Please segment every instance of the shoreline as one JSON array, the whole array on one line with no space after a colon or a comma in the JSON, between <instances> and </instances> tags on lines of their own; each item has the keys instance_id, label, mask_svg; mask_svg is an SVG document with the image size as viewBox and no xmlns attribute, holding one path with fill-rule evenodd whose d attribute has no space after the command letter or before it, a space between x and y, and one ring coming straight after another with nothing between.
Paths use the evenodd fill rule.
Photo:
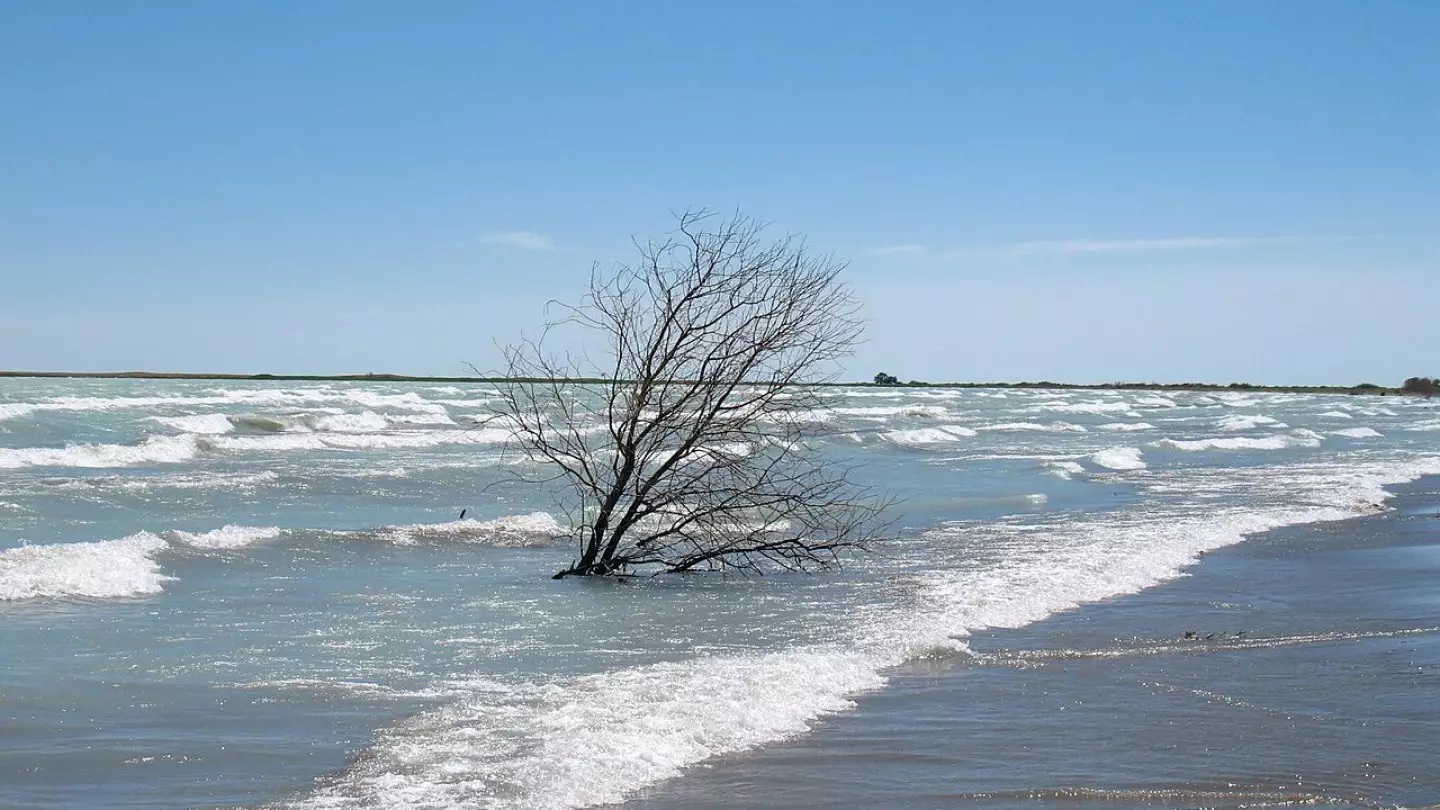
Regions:
<instances>
[{"instance_id":1,"label":"shoreline","mask_svg":"<svg viewBox=\"0 0 1440 810\"><path fill-rule=\"evenodd\" d=\"M967 638L968 652L907 665L892 673L884 690L858 696L853 710L821 719L804 735L735 757L725 757L646 790L624 805L637 810L726 810L737 807L785 806L812 810L858 806L927 810L962 806L985 810L1028 810L1084 804L1114 810L1209 807L1221 810L1313 804L1357 808L1391 807L1440 808L1440 778L1433 776L1433 749L1440 741L1440 706L1432 700L1440 677L1440 597L1433 585L1440 566L1440 475L1392 486L1386 512L1343 520L1281 527L1210 552L1179 577L1137 593L1086 605L1020 628L989 630Z\"/></svg>"},{"instance_id":2,"label":"shoreline","mask_svg":"<svg viewBox=\"0 0 1440 810\"><path fill-rule=\"evenodd\" d=\"M1412 396L1416 395L1396 387L1387 387L1364 383L1356 385L1271 385L1244 383L1145 383L1133 382L1089 383L1066 383L1043 380L1034 382L918 382L883 384L862 381L813 383L818 387L872 388L905 390L958 389L1080 390L1238 392ZM0 370L0 378L160 380L288 381L487 383L524 382L561 382L577 384L603 384L611 381L601 378L564 378L560 380L477 376L420 376L380 373L322 375L318 374L267 374L131 371L109 372Z\"/></svg>"}]
</instances>

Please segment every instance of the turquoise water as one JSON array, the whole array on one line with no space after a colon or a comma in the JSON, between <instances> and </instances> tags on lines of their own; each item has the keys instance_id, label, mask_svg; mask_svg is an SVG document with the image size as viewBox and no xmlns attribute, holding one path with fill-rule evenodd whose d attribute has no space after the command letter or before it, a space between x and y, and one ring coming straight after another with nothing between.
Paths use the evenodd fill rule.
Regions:
<instances>
[{"instance_id":1,"label":"turquoise water","mask_svg":"<svg viewBox=\"0 0 1440 810\"><path fill-rule=\"evenodd\" d=\"M0 380L0 807L67 808L254 806L325 808L458 807L571 808L626 800L721 756L729 762L851 710L857 697L882 694L906 667L967 652L975 635L1042 622L1076 606L1143 590L1175 578L1201 554L1275 527L1354 518L1381 509L1389 486L1440 471L1440 409L1423 399L1243 393L840 389L814 420L827 426L822 452L859 463L862 480L900 495L895 541L832 575L599 582L548 579L573 554L555 492L515 482L504 430L476 426L494 397L485 385L19 380Z\"/></svg>"}]
</instances>

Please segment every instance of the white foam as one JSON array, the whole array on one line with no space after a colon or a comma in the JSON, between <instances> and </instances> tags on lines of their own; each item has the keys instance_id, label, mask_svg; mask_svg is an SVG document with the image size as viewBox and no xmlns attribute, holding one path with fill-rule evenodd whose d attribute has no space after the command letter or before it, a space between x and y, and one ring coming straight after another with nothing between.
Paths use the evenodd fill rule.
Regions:
<instances>
[{"instance_id":1,"label":"white foam","mask_svg":"<svg viewBox=\"0 0 1440 810\"><path fill-rule=\"evenodd\" d=\"M386 421L391 425L434 425L453 426L458 425L448 413L436 413L405 414L399 415L390 414L385 416Z\"/></svg>"},{"instance_id":2,"label":"white foam","mask_svg":"<svg viewBox=\"0 0 1440 810\"><path fill-rule=\"evenodd\" d=\"M345 399L368 408L394 409L435 414L446 414L447 410L445 405L435 401L425 399L415 392L409 392L398 394L382 394L359 390L347 392Z\"/></svg>"},{"instance_id":3,"label":"white foam","mask_svg":"<svg viewBox=\"0 0 1440 810\"><path fill-rule=\"evenodd\" d=\"M561 524L554 515L547 512L534 512L528 514L509 516L488 520L466 519L440 523L418 524L391 527L381 530L380 536L397 545L414 545L424 541L460 541L500 547L527 547L551 545L556 539L570 534L570 530Z\"/></svg>"},{"instance_id":4,"label":"white foam","mask_svg":"<svg viewBox=\"0 0 1440 810\"><path fill-rule=\"evenodd\" d=\"M270 389L217 389L217 394L209 396L116 397L111 398L70 396L56 397L35 405L38 410L90 411L106 411L145 408L165 408L192 409L198 406L219 406L239 404L260 405L294 405L335 400L337 396L334 392L318 389L289 391Z\"/></svg>"},{"instance_id":5,"label":"white foam","mask_svg":"<svg viewBox=\"0 0 1440 810\"><path fill-rule=\"evenodd\" d=\"M1316 414L1320 417L1342 419L1354 419L1353 415L1343 411L1334 410Z\"/></svg>"},{"instance_id":6,"label":"white foam","mask_svg":"<svg viewBox=\"0 0 1440 810\"><path fill-rule=\"evenodd\" d=\"M1218 450L1276 450L1301 447L1317 447L1322 443L1318 434L1302 429L1287 435L1273 435L1261 437L1232 437L1189 440L1163 439L1156 442L1156 446L1185 451Z\"/></svg>"},{"instance_id":7,"label":"white foam","mask_svg":"<svg viewBox=\"0 0 1440 810\"><path fill-rule=\"evenodd\" d=\"M558 810L618 803L640 788L679 774L686 765L804 733L816 717L853 707L849 695L883 686L874 658L841 649L807 649L760 655L741 655L656 664L531 687L477 684L476 696L417 716L385 734L359 765L350 769L339 780L296 804L314 810L404 807Z\"/></svg>"},{"instance_id":8,"label":"white foam","mask_svg":"<svg viewBox=\"0 0 1440 810\"><path fill-rule=\"evenodd\" d=\"M1128 402L1116 402L1092 401L1080 402L1052 401L1038 404L1026 410L1033 412L1046 411L1067 413L1096 415L1103 414L1121 414L1139 417L1132 404Z\"/></svg>"},{"instance_id":9,"label":"white foam","mask_svg":"<svg viewBox=\"0 0 1440 810\"><path fill-rule=\"evenodd\" d=\"M979 429L989 431L1014 432L1088 432L1087 428L1083 426L1061 421L1056 421L1048 424L1033 422L1003 423L979 426Z\"/></svg>"},{"instance_id":10,"label":"white foam","mask_svg":"<svg viewBox=\"0 0 1440 810\"><path fill-rule=\"evenodd\" d=\"M914 419L932 419L943 418L949 414L948 410L941 406L913 404L906 405L863 407L838 407L826 409L827 413L835 415L879 419L895 416Z\"/></svg>"},{"instance_id":11,"label":"white foam","mask_svg":"<svg viewBox=\"0 0 1440 810\"><path fill-rule=\"evenodd\" d=\"M1130 447L1113 447L1093 453L1090 457L1091 461L1098 466L1117 471L1131 471L1147 469L1147 464L1141 458L1142 453L1138 448Z\"/></svg>"},{"instance_id":12,"label":"white foam","mask_svg":"<svg viewBox=\"0 0 1440 810\"><path fill-rule=\"evenodd\" d=\"M945 539L934 547L947 550L961 561L982 550L1006 549L1003 558L984 566L950 566L937 559L933 568L919 575L922 597L909 600L900 620L893 616L872 632L907 642L912 649L942 642L949 636L987 628L1021 626L1077 605L1138 591L1178 575L1199 553L1239 542L1246 535L1286 525L1342 519L1369 512L1388 496L1384 486L1440 472L1440 459L1430 458L1401 463L1356 464L1352 461L1250 469L1227 479L1261 496L1263 503L1217 507L1213 502L1179 499L1169 508L1150 502L1127 511L1083 514L1069 513L956 523L930 532ZM1195 496L1216 494L1207 478L1184 474L1169 478L1165 491L1181 491Z\"/></svg>"},{"instance_id":13,"label":"white foam","mask_svg":"<svg viewBox=\"0 0 1440 810\"><path fill-rule=\"evenodd\" d=\"M1066 480L1070 480L1073 475L1082 474L1086 472L1085 468L1079 463L1072 461L1052 461L1045 464L1051 474Z\"/></svg>"},{"instance_id":14,"label":"white foam","mask_svg":"<svg viewBox=\"0 0 1440 810\"><path fill-rule=\"evenodd\" d=\"M211 435L218 435L231 432L235 429L235 425L228 414L215 413L170 417L150 417L153 421L184 432Z\"/></svg>"},{"instance_id":15,"label":"white foam","mask_svg":"<svg viewBox=\"0 0 1440 810\"><path fill-rule=\"evenodd\" d=\"M1262 425L1274 428L1283 428L1288 426L1278 420L1268 416L1259 415L1230 414L1221 418L1217 424L1217 429L1223 431L1241 431L1253 429Z\"/></svg>"},{"instance_id":16,"label":"white foam","mask_svg":"<svg viewBox=\"0 0 1440 810\"><path fill-rule=\"evenodd\" d=\"M979 434L974 430L960 425L938 425L940 426L886 432L882 434L883 438L897 445L917 447L954 442L959 439L973 437Z\"/></svg>"},{"instance_id":17,"label":"white foam","mask_svg":"<svg viewBox=\"0 0 1440 810\"><path fill-rule=\"evenodd\" d=\"M358 414L346 413L319 417L308 420L309 425L313 430L326 432L367 433L383 431L390 427L390 422L386 417L372 411L366 411Z\"/></svg>"},{"instance_id":18,"label":"white foam","mask_svg":"<svg viewBox=\"0 0 1440 810\"><path fill-rule=\"evenodd\" d=\"M405 431L386 433L287 433L253 436L223 436L207 439L207 446L217 450L236 452L296 451L333 449L352 450L376 450L435 447L444 445L495 444L505 443L514 437L512 431L496 429L474 429L476 430Z\"/></svg>"},{"instance_id":19,"label":"white foam","mask_svg":"<svg viewBox=\"0 0 1440 810\"><path fill-rule=\"evenodd\" d=\"M1332 431L1332 435L1354 438L1380 438L1384 435L1370 427L1354 427Z\"/></svg>"},{"instance_id":20,"label":"white foam","mask_svg":"<svg viewBox=\"0 0 1440 810\"><path fill-rule=\"evenodd\" d=\"M1158 408L1171 408L1178 407L1174 400L1167 397L1156 394L1149 394L1136 399L1132 402L1136 406Z\"/></svg>"},{"instance_id":21,"label":"white foam","mask_svg":"<svg viewBox=\"0 0 1440 810\"><path fill-rule=\"evenodd\" d=\"M255 414L231 417L233 421L249 429L270 432L305 433L316 432L357 433L370 433L386 431L398 425L456 425L446 413L396 414L382 414L371 411L350 413L334 409L317 409L316 413L302 413L283 415L265 415Z\"/></svg>"},{"instance_id":22,"label":"white foam","mask_svg":"<svg viewBox=\"0 0 1440 810\"><path fill-rule=\"evenodd\" d=\"M62 448L0 448L0 468L17 468L31 466L62 466L92 468L120 467L156 463L177 463L193 458L197 452L196 436L191 433L177 436L154 436L134 445L102 444L72 444Z\"/></svg>"},{"instance_id":23,"label":"white foam","mask_svg":"<svg viewBox=\"0 0 1440 810\"><path fill-rule=\"evenodd\" d=\"M38 409L37 404L27 403L0 403L0 421L18 418L28 415Z\"/></svg>"},{"instance_id":24,"label":"white foam","mask_svg":"<svg viewBox=\"0 0 1440 810\"><path fill-rule=\"evenodd\" d=\"M1134 422L1132 423L1109 423L1098 426L1098 429L1103 430L1117 432L1130 432L1150 430L1154 430L1155 426L1146 422Z\"/></svg>"},{"instance_id":25,"label":"white foam","mask_svg":"<svg viewBox=\"0 0 1440 810\"><path fill-rule=\"evenodd\" d=\"M282 530L277 527L250 527L231 524L212 531L197 533L178 531L173 533L178 541L197 548L212 549L232 549L241 548L278 537Z\"/></svg>"},{"instance_id":26,"label":"white foam","mask_svg":"<svg viewBox=\"0 0 1440 810\"><path fill-rule=\"evenodd\" d=\"M174 579L160 573L160 567L151 555L169 546L161 538L148 532L141 532L122 539L94 542L25 546L0 551L0 601L64 597L119 598L156 594L163 590L163 583Z\"/></svg>"}]
</instances>

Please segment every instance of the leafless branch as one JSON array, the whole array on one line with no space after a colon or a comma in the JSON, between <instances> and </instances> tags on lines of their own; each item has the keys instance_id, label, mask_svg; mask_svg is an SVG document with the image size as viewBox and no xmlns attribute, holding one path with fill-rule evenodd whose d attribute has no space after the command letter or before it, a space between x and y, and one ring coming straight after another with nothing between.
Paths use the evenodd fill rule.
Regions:
<instances>
[{"instance_id":1,"label":"leafless branch","mask_svg":"<svg viewBox=\"0 0 1440 810\"><path fill-rule=\"evenodd\" d=\"M833 565L845 550L864 547L878 538L884 499L851 483L848 468L817 462L807 441L821 431L824 399L816 383L832 381L863 330L852 293L838 278L846 265L827 255L816 255L796 236L765 242L760 222L738 215L723 220L703 211L686 211L667 239L637 245L640 259L606 274L593 269L588 292L578 305L552 304L562 317L542 330L539 337L504 348L506 372L496 416L510 426L527 458L556 471L579 518L578 557L558 576L719 568L760 574L767 570L812 570ZM544 339L561 324L600 336L605 350L597 363L588 350L580 357L548 353Z\"/></svg>"}]
</instances>

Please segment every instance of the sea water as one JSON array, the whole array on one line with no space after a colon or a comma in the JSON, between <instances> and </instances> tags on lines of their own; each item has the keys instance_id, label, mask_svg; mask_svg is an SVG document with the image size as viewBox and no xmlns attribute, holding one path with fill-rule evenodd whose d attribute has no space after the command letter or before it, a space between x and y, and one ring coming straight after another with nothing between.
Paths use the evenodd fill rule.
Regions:
<instances>
[{"instance_id":1,"label":"sea water","mask_svg":"<svg viewBox=\"0 0 1440 810\"><path fill-rule=\"evenodd\" d=\"M976 636L1032 623L1175 579L1205 553L1279 527L1348 519L1385 509L1387 487L1440 471L1440 409L1426 399L1284 393L838 388L812 419L820 453L856 467L856 479L897 496L894 538L833 574L586 581L549 579L576 553L557 491L523 481L534 473L489 416L497 393L485 384L6 379L0 382L0 808L575 808L627 801L707 764L801 737L918 664L967 654Z\"/></svg>"}]
</instances>

